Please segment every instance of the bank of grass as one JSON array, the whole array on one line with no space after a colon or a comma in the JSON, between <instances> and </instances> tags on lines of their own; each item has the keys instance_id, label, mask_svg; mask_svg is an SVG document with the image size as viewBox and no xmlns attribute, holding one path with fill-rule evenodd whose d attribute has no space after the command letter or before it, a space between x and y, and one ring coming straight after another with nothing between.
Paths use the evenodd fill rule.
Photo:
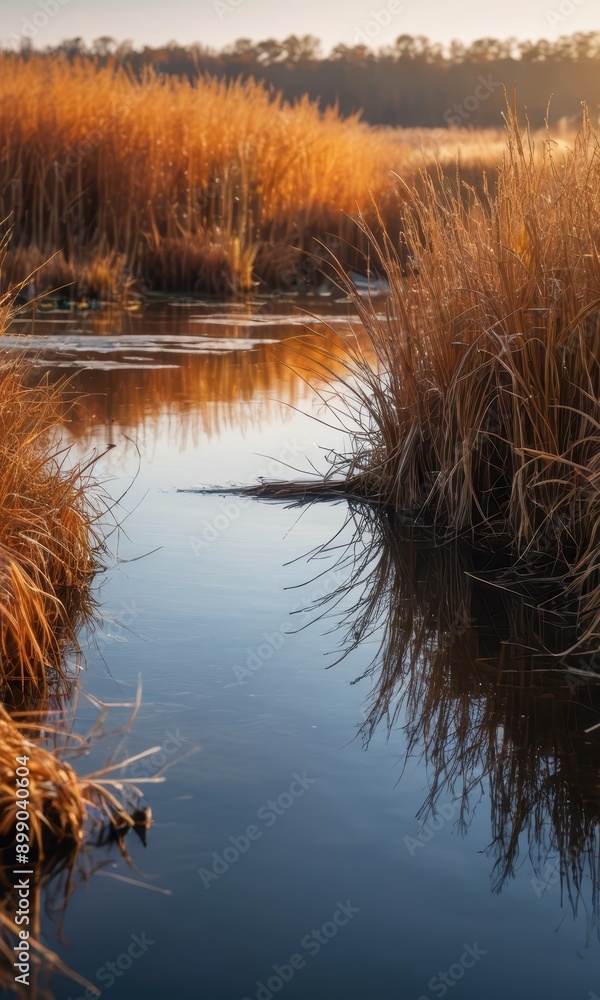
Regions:
<instances>
[{"instance_id":1,"label":"bank of grass","mask_svg":"<svg viewBox=\"0 0 600 1000\"><path fill-rule=\"evenodd\" d=\"M41 889L62 872L66 872L63 905L69 900L72 876L80 854L94 826L119 841L130 828L141 829L150 824L147 813L128 806L121 772L117 781L110 778L111 768L83 777L63 758L80 740L72 731L65 709L77 679L67 663L69 652L75 652L79 627L91 621L93 610L90 586L103 544L95 526L99 515L93 501L91 470L70 464L57 441L57 431L64 417L64 384L53 387L34 378L34 370L21 359L0 358L0 986L15 990L14 950L14 874L17 841L23 843L17 819L17 768L25 765L28 819L25 829L35 875L30 878L29 914L30 950L33 959L72 975L40 941ZM0 333L9 321L14 296L6 295L0 302ZM36 963L30 972L35 982Z\"/></svg>"},{"instance_id":2,"label":"bank of grass","mask_svg":"<svg viewBox=\"0 0 600 1000\"><path fill-rule=\"evenodd\" d=\"M99 540L94 529L96 514L89 501L87 477L77 468L69 469L60 447L53 442L53 433L60 420L60 388L27 384L32 374L26 363L0 359L0 652L1 662L0 687L4 701L19 707L19 696L44 702L48 694L60 688L64 680L64 648L73 644L78 627L89 614L91 606L89 587L96 565Z\"/></svg>"},{"instance_id":3,"label":"bank of grass","mask_svg":"<svg viewBox=\"0 0 600 1000\"><path fill-rule=\"evenodd\" d=\"M41 260L59 254L36 278L37 292L75 281L76 293L108 298L133 277L154 290L228 294L256 288L294 290L318 281L317 272L300 251L318 251L316 240L329 240L350 264L359 260L351 245L365 243L357 220L361 209L374 225L373 200L377 203L391 231L399 226L399 176L411 182L422 163L417 133L369 128L356 116L345 120L333 109L322 111L306 98L292 105L254 81L226 83L206 77L195 82L150 74L137 82L115 67L97 68L92 63L0 54L0 217L12 220L11 246L4 270L5 281L22 281ZM454 172L454 152L460 148L465 169L480 176L482 165L494 172L494 152L490 141L485 150L477 133L437 130L424 144L426 160L441 145L449 174Z\"/></svg>"},{"instance_id":4,"label":"bank of grass","mask_svg":"<svg viewBox=\"0 0 600 1000\"><path fill-rule=\"evenodd\" d=\"M557 149L549 137L539 151L509 106L505 149L495 196L471 192L470 204L426 178L420 192L413 192L405 217L404 238L411 255L407 265L392 237L376 238L366 230L391 288L387 308L358 296L349 287L376 361L356 344L349 349L345 384L332 377L336 412L345 412L353 441L350 454L335 457L325 483L262 485L258 493L294 499L347 494L401 510L430 527L436 537L466 537L474 546L494 553L505 567L502 585L531 588L550 615L571 611L581 639L597 645L600 629L600 143L586 112L571 150Z\"/></svg>"}]
</instances>

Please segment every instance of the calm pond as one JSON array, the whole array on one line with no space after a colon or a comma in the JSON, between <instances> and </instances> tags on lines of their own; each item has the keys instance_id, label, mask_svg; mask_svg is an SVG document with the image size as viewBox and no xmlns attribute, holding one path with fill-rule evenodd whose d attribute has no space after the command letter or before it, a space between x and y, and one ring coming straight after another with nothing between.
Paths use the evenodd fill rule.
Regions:
<instances>
[{"instance_id":1,"label":"calm pond","mask_svg":"<svg viewBox=\"0 0 600 1000\"><path fill-rule=\"evenodd\" d=\"M324 466L328 449L343 445L343 434L314 418L328 419L318 397L294 371L302 328L298 302L276 302L256 309L211 303L158 304L138 314L78 316L49 313L10 331L53 379L71 374L77 390L89 394L65 426L64 439L79 457L107 451L95 466L108 495L122 499L97 592L100 623L81 636L86 658L79 682L75 730L85 734L100 721L98 700L109 705L92 746L73 761L82 774L153 748L161 749L122 772L139 779L164 776L164 782L140 784L155 819L145 845L132 833L126 842L137 872L109 845L91 853L88 866L103 869L74 889L63 914L63 893L49 891L45 938L65 962L115 1000L199 997L208 1000L269 1000L280 993L290 1000L421 1000L450 994L460 1000L589 999L600 992L598 901L600 690L583 677L537 671L523 658L502 666L512 622L470 582L459 554L403 538L404 527L336 502L299 508L191 491L205 486L254 483L260 476L286 478ZM314 298L302 306L319 312L343 336L350 335L347 304ZM58 1000L85 996L84 988L57 976L51 986ZM137 690L142 681L142 707L128 730Z\"/></svg>"}]
</instances>

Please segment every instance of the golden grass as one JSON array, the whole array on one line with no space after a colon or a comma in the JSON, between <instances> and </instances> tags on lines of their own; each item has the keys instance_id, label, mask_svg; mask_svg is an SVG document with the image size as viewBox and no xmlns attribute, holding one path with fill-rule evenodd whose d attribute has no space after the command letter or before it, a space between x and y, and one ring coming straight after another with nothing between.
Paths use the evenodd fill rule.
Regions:
<instances>
[{"instance_id":1,"label":"golden grass","mask_svg":"<svg viewBox=\"0 0 600 1000\"><path fill-rule=\"evenodd\" d=\"M129 298L132 282L127 276L125 259L115 252L82 253L75 259L68 259L62 249L55 251L51 256L41 251L38 246L17 246L5 253L0 272L0 292L16 288L21 288L21 298L30 301L35 297L43 298L47 293L56 292L65 298L79 301L90 298L108 303L121 303Z\"/></svg>"},{"instance_id":2,"label":"golden grass","mask_svg":"<svg viewBox=\"0 0 600 1000\"><path fill-rule=\"evenodd\" d=\"M27 707L31 699L37 710L45 705L50 694L58 695L67 691L70 679L65 669L65 650L76 645L76 632L93 610L89 588L102 543L94 527L98 514L90 500L90 470L68 466L68 455L58 441L58 431L64 419L66 380L53 385L34 376L35 369L21 357L4 355L0 357L0 696L3 703L19 710ZM4 333L11 319L17 288L0 297L0 335ZM4 259L5 243L0 244L0 270Z\"/></svg>"},{"instance_id":3,"label":"golden grass","mask_svg":"<svg viewBox=\"0 0 600 1000\"><path fill-rule=\"evenodd\" d=\"M334 108L322 112L306 98L292 105L253 81L226 83L205 77L193 84L184 79L166 79L149 73L138 83L121 71L57 59L0 56L0 218L10 216L13 229L11 251L18 255L11 267L17 279L25 276L19 262L27 253L47 257L58 251L64 253L64 276L94 255L110 260L123 276L128 271L157 289L227 293L250 290L257 279L272 287L293 288L304 266L299 250L317 250L316 240L329 236L351 262L357 258L345 244L365 242L357 223L359 208L371 219L374 198L391 228L399 223L398 183L392 171L411 181L422 164L418 133L369 128L355 117L343 121ZM441 144L450 171L459 147L464 165L484 163L494 171L494 147L485 150L476 133L437 130L424 139L425 159Z\"/></svg>"},{"instance_id":4,"label":"golden grass","mask_svg":"<svg viewBox=\"0 0 600 1000\"><path fill-rule=\"evenodd\" d=\"M378 241L367 227L373 255L390 282L388 307L358 297L349 286L377 362L357 345L349 352L341 404L336 396L335 411L344 410L353 438L352 454L335 460L326 484L274 487L274 495L293 497L343 492L409 511L441 536L467 536L476 546L491 549L511 564L513 582L537 580L564 610L568 603L587 639L597 641L600 631L600 306L600 144L586 113L572 150L560 149L548 138L538 153L530 135L521 131L515 113L508 108L505 152L496 196L471 193L469 206L453 187L425 176L421 192L414 190L405 214L404 255L389 235Z\"/></svg>"},{"instance_id":5,"label":"golden grass","mask_svg":"<svg viewBox=\"0 0 600 1000\"><path fill-rule=\"evenodd\" d=\"M29 368L18 361L4 360L0 365L0 616L1 683L4 702L17 703L18 693L32 695L37 705L61 679L65 647L74 643L77 629L90 611L89 585L96 566L97 539L92 526L94 514L89 505L86 476L78 469L66 470L60 448L52 443L51 433L60 420L60 389L42 385L28 387Z\"/></svg>"}]
</instances>

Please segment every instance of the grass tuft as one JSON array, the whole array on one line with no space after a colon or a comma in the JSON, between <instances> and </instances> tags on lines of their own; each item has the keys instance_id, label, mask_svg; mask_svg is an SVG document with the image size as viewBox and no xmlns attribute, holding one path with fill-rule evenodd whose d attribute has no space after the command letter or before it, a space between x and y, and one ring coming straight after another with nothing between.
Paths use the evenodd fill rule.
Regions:
<instances>
[{"instance_id":1,"label":"grass tuft","mask_svg":"<svg viewBox=\"0 0 600 1000\"><path fill-rule=\"evenodd\" d=\"M495 553L507 565L514 585L535 583L576 616L583 637L595 641L600 635L600 401L600 144L586 111L572 148L558 147L548 135L538 150L528 129L521 129L515 110L507 105L506 144L495 194L445 183L442 176L422 175L420 187L410 190L400 247L388 233L379 240L367 223L363 224L374 262L390 283L387 304L359 296L338 264L338 278L350 294L369 338L370 351L363 350L358 339L349 347L343 384L332 372L333 411L343 418L353 441L348 455L335 456L326 483L261 485L257 491L283 499L305 499L343 493L405 511L440 537L466 537L475 546ZM330 369L330 351L326 344L321 366Z\"/></svg>"}]
</instances>

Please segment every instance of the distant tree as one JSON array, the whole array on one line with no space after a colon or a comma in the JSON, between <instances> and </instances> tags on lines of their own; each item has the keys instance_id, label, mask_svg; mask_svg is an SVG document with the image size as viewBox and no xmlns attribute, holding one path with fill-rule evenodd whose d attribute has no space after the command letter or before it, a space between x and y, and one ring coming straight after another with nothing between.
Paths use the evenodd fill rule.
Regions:
<instances>
[{"instance_id":1,"label":"distant tree","mask_svg":"<svg viewBox=\"0 0 600 1000\"><path fill-rule=\"evenodd\" d=\"M58 50L66 54L69 58L73 58L77 56L84 56L88 51L87 47L84 41L81 37L76 37L74 38L65 40L58 46Z\"/></svg>"},{"instance_id":2,"label":"distant tree","mask_svg":"<svg viewBox=\"0 0 600 1000\"><path fill-rule=\"evenodd\" d=\"M192 80L204 72L225 80L254 77L292 101L306 94L324 106L337 105L344 115L362 111L364 119L372 124L437 127L446 125L450 116L469 128L500 125L504 99L501 82L511 90L515 84L520 104L526 106L533 127L543 126L551 94L551 121L578 117L584 99L594 113L600 110L598 83L600 71L600 32L582 32L549 41L524 42L511 39L481 38L468 45L454 40L445 48L422 36L400 35L393 44L374 50L367 45L338 45L325 57L315 36L291 35L282 41L272 38L256 42L243 37L219 52L198 43L184 47L175 42L136 51L129 42L119 44L107 35L99 37L88 54L82 38L68 39L55 49L46 49L43 57L51 57L57 52L74 58L115 61L140 79L149 66L161 74L186 77ZM467 97L472 105L481 75L495 82L471 111L466 104Z\"/></svg>"},{"instance_id":3,"label":"distant tree","mask_svg":"<svg viewBox=\"0 0 600 1000\"><path fill-rule=\"evenodd\" d=\"M321 43L315 36L307 35L300 37L293 35L284 40L283 45L287 54L287 60L291 63L299 63L304 62L317 61L321 54Z\"/></svg>"},{"instance_id":4,"label":"distant tree","mask_svg":"<svg viewBox=\"0 0 600 1000\"><path fill-rule=\"evenodd\" d=\"M105 35L94 40L91 47L91 51L102 57L106 57L113 54L117 48L117 43L113 37Z\"/></svg>"},{"instance_id":5,"label":"distant tree","mask_svg":"<svg viewBox=\"0 0 600 1000\"><path fill-rule=\"evenodd\" d=\"M225 48L223 52L227 55L242 56L244 57L250 55L256 56L256 44L251 39L245 38L239 38L232 45Z\"/></svg>"},{"instance_id":6,"label":"distant tree","mask_svg":"<svg viewBox=\"0 0 600 1000\"><path fill-rule=\"evenodd\" d=\"M119 61L123 61L133 53L134 49L133 41L130 39L126 39L116 45L114 52Z\"/></svg>"},{"instance_id":7,"label":"distant tree","mask_svg":"<svg viewBox=\"0 0 600 1000\"><path fill-rule=\"evenodd\" d=\"M475 63L485 63L494 61L504 57L504 52L502 44L499 40L492 38L483 38L474 41L466 50L466 57Z\"/></svg>"}]
</instances>

